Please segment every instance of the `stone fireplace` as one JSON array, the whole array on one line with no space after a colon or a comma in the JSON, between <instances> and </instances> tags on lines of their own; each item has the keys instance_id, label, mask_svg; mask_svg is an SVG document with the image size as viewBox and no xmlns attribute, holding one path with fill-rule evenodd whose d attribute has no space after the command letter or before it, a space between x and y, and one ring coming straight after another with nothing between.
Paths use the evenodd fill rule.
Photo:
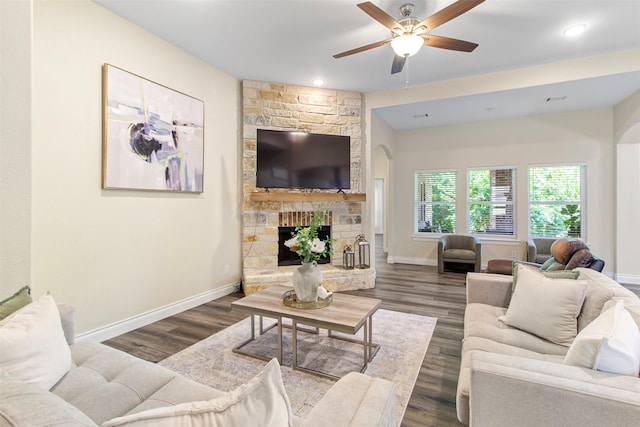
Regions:
<instances>
[{"instance_id":1,"label":"stone fireplace","mask_svg":"<svg viewBox=\"0 0 640 427\"><path fill-rule=\"evenodd\" d=\"M345 270L342 266L342 253L346 245L352 245L357 235L364 233L362 217L365 205L364 198L349 197L361 192L361 179L364 169L361 126L362 99L359 93L250 81L243 81L243 290L246 295L276 284L290 284L290 278L297 265L278 265L282 239L296 223L303 225L308 213L320 211L328 212L323 221L333 242L334 254L329 263L320 265L324 278L323 284L330 292L374 287L375 273L373 269L357 270ZM256 138L258 129L299 130L324 134L347 135L351 137L351 189L346 193L338 194L330 190L303 190L271 189L268 194L255 186Z\"/></svg>"}]
</instances>

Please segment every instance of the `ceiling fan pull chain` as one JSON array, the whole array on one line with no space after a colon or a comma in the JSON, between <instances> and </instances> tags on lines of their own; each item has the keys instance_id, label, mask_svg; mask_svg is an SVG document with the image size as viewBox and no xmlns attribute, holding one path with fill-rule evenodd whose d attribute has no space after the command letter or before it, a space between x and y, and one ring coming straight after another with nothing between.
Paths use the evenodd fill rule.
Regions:
<instances>
[{"instance_id":1,"label":"ceiling fan pull chain","mask_svg":"<svg viewBox=\"0 0 640 427\"><path fill-rule=\"evenodd\" d=\"M408 90L409 80L409 59L408 54L406 58L405 69L405 90Z\"/></svg>"}]
</instances>

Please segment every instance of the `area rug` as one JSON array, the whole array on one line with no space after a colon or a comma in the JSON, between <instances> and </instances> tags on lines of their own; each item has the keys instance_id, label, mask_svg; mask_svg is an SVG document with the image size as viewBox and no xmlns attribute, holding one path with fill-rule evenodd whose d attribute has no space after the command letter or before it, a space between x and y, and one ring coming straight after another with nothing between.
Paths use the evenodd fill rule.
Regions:
<instances>
[{"instance_id":1,"label":"area rug","mask_svg":"<svg viewBox=\"0 0 640 427\"><path fill-rule=\"evenodd\" d=\"M384 310L378 310L373 317L373 342L380 344L380 349L365 372L369 376L383 378L395 383L397 388L397 417L399 425L409 400L436 324L437 319L418 315ZM233 347L250 337L250 317L158 363L196 381L223 391L229 391L250 380L264 368L267 362L233 352ZM340 376L352 371L358 371L362 365L363 357L362 345L329 338L325 329L318 334L298 332L298 365L316 369ZM281 368L283 381L295 415L304 418L335 382L315 375L291 369L291 329L285 329L283 333L283 364ZM275 327L260 337L257 333L259 325L256 319L256 341L242 348L249 352L271 358L277 355L277 332ZM265 318L265 327L274 321Z\"/></svg>"}]
</instances>

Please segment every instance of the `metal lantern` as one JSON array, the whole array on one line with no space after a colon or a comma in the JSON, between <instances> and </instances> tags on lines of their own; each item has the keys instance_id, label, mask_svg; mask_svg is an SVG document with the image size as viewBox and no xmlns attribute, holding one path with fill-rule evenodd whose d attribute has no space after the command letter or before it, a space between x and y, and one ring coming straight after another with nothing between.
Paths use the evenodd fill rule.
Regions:
<instances>
[{"instance_id":1,"label":"metal lantern","mask_svg":"<svg viewBox=\"0 0 640 427\"><path fill-rule=\"evenodd\" d=\"M370 267L370 246L368 241L366 241L365 237L362 233L355 238L354 247L357 247L358 255L358 263L355 268L365 269Z\"/></svg>"},{"instance_id":2,"label":"metal lantern","mask_svg":"<svg viewBox=\"0 0 640 427\"><path fill-rule=\"evenodd\" d=\"M354 251L351 246L347 245L344 250L343 253L343 264L344 268L348 270L350 269L354 269L355 259L355 255Z\"/></svg>"}]
</instances>

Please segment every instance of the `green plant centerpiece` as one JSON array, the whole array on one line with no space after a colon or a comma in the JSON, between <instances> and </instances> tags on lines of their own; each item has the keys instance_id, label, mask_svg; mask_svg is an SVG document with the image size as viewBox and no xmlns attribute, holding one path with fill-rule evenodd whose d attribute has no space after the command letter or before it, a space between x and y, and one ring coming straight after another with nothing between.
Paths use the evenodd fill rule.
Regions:
<instances>
[{"instance_id":1,"label":"green plant centerpiece","mask_svg":"<svg viewBox=\"0 0 640 427\"><path fill-rule=\"evenodd\" d=\"M297 300L303 302L316 302L318 297L318 288L321 284L323 279L321 270L317 266L317 262L320 258L331 256L333 247L331 239L321 240L318 235L319 230L326 214L325 212L317 212L309 214L309 226L303 226L297 222L291 238L285 242L285 246L300 256L302 264L293 274L292 279L293 284L296 294Z\"/></svg>"}]
</instances>

